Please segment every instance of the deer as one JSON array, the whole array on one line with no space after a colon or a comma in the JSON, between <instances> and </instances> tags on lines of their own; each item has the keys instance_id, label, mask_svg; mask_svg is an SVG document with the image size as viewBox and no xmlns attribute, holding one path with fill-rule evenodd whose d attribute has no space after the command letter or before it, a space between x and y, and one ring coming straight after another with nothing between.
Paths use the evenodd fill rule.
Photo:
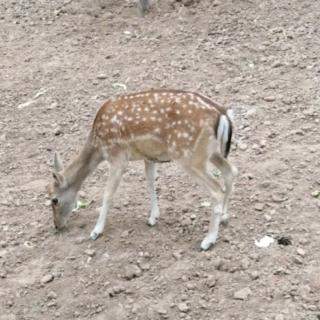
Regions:
<instances>
[{"instance_id":1,"label":"deer","mask_svg":"<svg viewBox=\"0 0 320 320\"><path fill-rule=\"evenodd\" d=\"M48 190L52 208L54 225L57 230L64 229L70 213L77 205L78 193L84 181L97 167L103 161L107 161L109 165L109 173L103 197L102 206L96 224L90 235L90 239L95 240L103 234L112 200L127 166L132 161L143 160L148 192L151 199L151 208L147 223L154 227L160 216L160 212L157 195L155 189L155 176L157 163L173 162L194 178L197 183L207 189L214 203L209 222L208 232L201 243L201 250L208 250L217 240L220 223L226 223L228 218L228 205L233 186L234 179L237 174L237 168L227 160L230 150L233 131L233 111L224 107L196 92L168 89L152 89L145 91L115 96L106 101L98 111L86 141L80 152L68 166L64 167L57 152L54 153L52 179L49 185ZM221 183L213 173L213 168L217 168L221 174Z\"/></svg>"}]
</instances>

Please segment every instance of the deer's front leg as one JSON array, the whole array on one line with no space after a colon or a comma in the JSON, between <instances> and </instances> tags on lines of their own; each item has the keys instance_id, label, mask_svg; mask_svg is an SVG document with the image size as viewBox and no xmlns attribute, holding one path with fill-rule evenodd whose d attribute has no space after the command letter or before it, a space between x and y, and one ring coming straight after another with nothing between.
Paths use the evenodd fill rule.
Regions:
<instances>
[{"instance_id":1,"label":"deer's front leg","mask_svg":"<svg viewBox=\"0 0 320 320\"><path fill-rule=\"evenodd\" d=\"M160 212L158 204L157 195L155 190L155 186L154 186L156 170L155 169L155 163L147 161L145 161L145 167L146 177L148 189L151 199L151 212L148 220L148 224L151 226L155 225L160 215Z\"/></svg>"},{"instance_id":2,"label":"deer's front leg","mask_svg":"<svg viewBox=\"0 0 320 320\"><path fill-rule=\"evenodd\" d=\"M107 182L104 194L102 207L96 224L93 230L90 235L90 239L95 240L102 234L106 223L107 216L112 199L112 198L118 187L122 176L124 172L127 162L126 160L118 161L120 162L110 164L109 176Z\"/></svg>"}]
</instances>

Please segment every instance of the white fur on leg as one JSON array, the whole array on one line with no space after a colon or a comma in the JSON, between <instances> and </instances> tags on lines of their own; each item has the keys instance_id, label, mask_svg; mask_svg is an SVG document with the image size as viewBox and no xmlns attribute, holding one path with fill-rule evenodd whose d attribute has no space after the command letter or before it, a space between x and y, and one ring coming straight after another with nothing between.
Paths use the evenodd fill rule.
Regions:
<instances>
[{"instance_id":1,"label":"white fur on leg","mask_svg":"<svg viewBox=\"0 0 320 320\"><path fill-rule=\"evenodd\" d=\"M201 249L206 251L207 250L216 242L218 235L219 227L221 219L222 214L222 205L217 205L214 209L211 217L208 234L207 235L203 240L201 243Z\"/></svg>"},{"instance_id":2,"label":"white fur on leg","mask_svg":"<svg viewBox=\"0 0 320 320\"><path fill-rule=\"evenodd\" d=\"M90 235L90 239L92 240L96 240L103 232L106 222L108 210L108 203L107 205L105 198L104 201L102 208L101 207L100 212L99 217L95 226L93 230Z\"/></svg>"},{"instance_id":3,"label":"white fur on leg","mask_svg":"<svg viewBox=\"0 0 320 320\"><path fill-rule=\"evenodd\" d=\"M156 224L160 216L160 212L158 207L153 207L155 208L151 211L150 216L148 220L148 225L153 226Z\"/></svg>"},{"instance_id":4,"label":"white fur on leg","mask_svg":"<svg viewBox=\"0 0 320 320\"><path fill-rule=\"evenodd\" d=\"M111 165L110 170L110 175L108 179L103 199L103 204L95 227L90 235L91 240L96 240L103 232L106 222L109 209L109 205L116 190L119 185L121 178L127 163L127 158L119 158L115 165Z\"/></svg>"},{"instance_id":5,"label":"white fur on leg","mask_svg":"<svg viewBox=\"0 0 320 320\"><path fill-rule=\"evenodd\" d=\"M151 212L148 221L148 225L153 226L156 224L160 216L160 211L158 205L157 195L156 193L154 184L156 172L155 164L151 162L147 161L145 161L145 167L146 177L148 189L151 199Z\"/></svg>"}]
</instances>

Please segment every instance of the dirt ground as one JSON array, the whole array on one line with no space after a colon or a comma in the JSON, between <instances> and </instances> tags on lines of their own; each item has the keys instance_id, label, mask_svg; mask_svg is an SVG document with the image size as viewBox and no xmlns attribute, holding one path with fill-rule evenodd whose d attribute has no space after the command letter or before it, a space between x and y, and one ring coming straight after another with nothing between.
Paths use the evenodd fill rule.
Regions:
<instances>
[{"instance_id":1,"label":"dirt ground","mask_svg":"<svg viewBox=\"0 0 320 320\"><path fill-rule=\"evenodd\" d=\"M320 201L320 160L319 103L320 2L307 0L278 1L220 0L183 1L165 0L154 3L145 18L139 17L135 1L102 0L96 1L74 0L5 1L0 0L0 111L0 155L1 177L0 212L0 320L65 319L119 320L125 319L276 320L320 320ZM124 178L115 198L104 235L94 242L88 239L97 218L104 184L107 176L107 165L103 164L86 182L81 196L94 203L72 216L68 228L63 232L55 234L46 189L51 173L54 150L58 150L66 163L74 156L84 142L96 112L102 102L113 94L136 91L153 87L177 88L198 91L235 110L235 134L230 159L240 170L230 206L230 223L221 228L217 244L209 252L199 252L199 245L207 230L210 211L208 195L173 164L158 165L159 178L157 184L162 213L159 223L151 229L146 223L150 207L142 163L132 163ZM269 248L257 248L254 240L270 235L276 240ZM292 244L286 246L276 243L280 237L288 237Z\"/></svg>"}]
</instances>

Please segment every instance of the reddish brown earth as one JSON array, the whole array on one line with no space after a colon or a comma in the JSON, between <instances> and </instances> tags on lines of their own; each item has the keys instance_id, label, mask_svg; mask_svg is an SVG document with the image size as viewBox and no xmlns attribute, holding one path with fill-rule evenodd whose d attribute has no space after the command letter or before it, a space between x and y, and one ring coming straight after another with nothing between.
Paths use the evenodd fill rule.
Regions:
<instances>
[{"instance_id":1,"label":"reddish brown earth","mask_svg":"<svg viewBox=\"0 0 320 320\"><path fill-rule=\"evenodd\" d=\"M320 184L319 82L320 76L319 54L320 50L320 1L297 0L287 1L223 1L205 0L186 6L190 1L157 1L144 19L138 16L134 1L101 0L97 1L71 0L8 1L0 0L0 111L0 156L1 178L0 213L0 320L45 319L74 319L111 320L133 319L270 320L320 320L320 198L316 197ZM69 226L63 233L55 234L45 188L50 175L54 150L58 150L66 161L71 159L81 147L98 108L108 96L126 91L116 83L125 83L128 92L155 87L181 88L198 91L235 110L236 132L230 159L240 170L230 208L231 219L228 226L221 228L218 242L209 252L198 252L199 245L207 229L210 210L205 204L210 200L207 194L172 164L159 165L158 191L162 213L158 226L151 228L146 224L150 203L146 189L142 163L132 163L115 198L104 235L95 242L87 239L95 223L107 174L107 166L103 165L86 181L82 196L94 203L72 216ZM292 245L280 246L276 242L266 249L256 248L254 241L266 235L290 238Z\"/></svg>"}]
</instances>

